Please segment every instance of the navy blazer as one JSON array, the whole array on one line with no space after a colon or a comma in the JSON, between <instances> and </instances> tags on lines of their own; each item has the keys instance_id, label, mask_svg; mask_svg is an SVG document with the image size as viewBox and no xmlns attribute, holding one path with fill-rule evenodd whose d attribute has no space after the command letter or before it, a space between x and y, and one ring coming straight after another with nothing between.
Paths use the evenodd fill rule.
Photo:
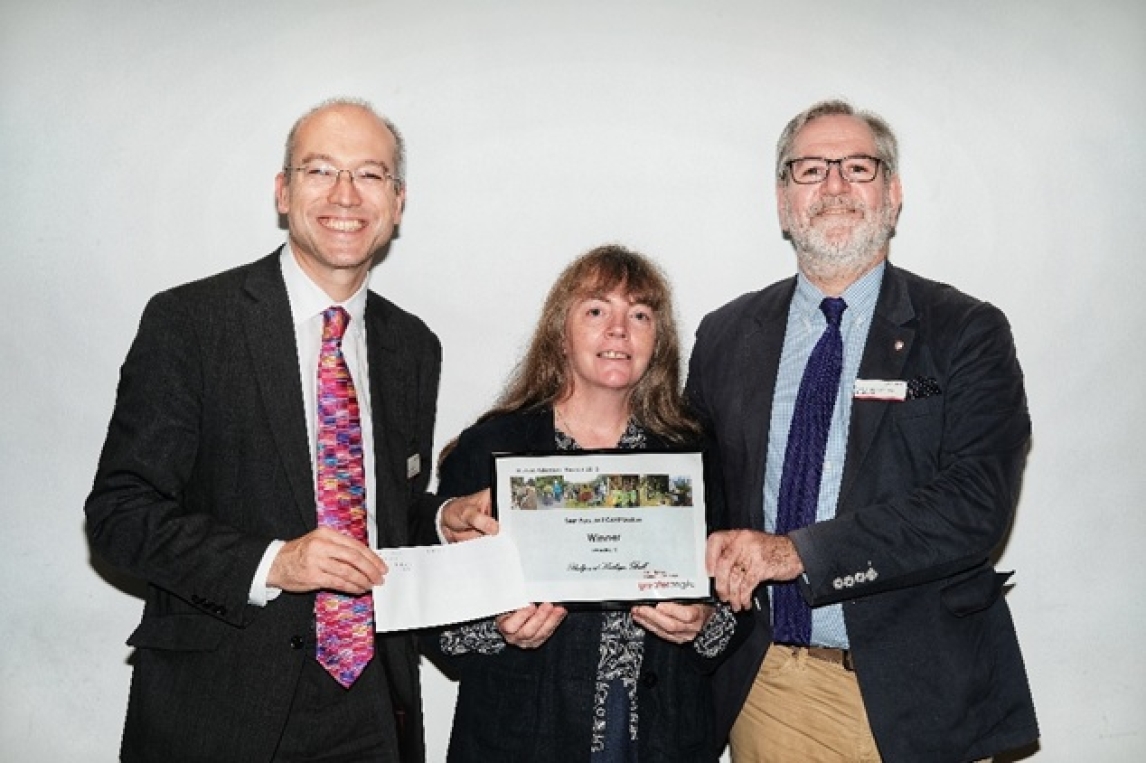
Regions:
<instances>
[{"instance_id":1,"label":"navy blazer","mask_svg":"<svg viewBox=\"0 0 1146 763\"><path fill-rule=\"evenodd\" d=\"M854 400L836 518L792 533L807 574L802 590L811 606L842 603L858 681L881 754L886 762L970 761L1034 741L1038 732L1023 661L1003 591L1007 575L995 572L991 560L1011 526L1031 432L1022 378L1007 320L997 308L888 264L859 370L859 379L914 381L906 401ZM764 473L774 388L795 278L741 297L706 317L701 323L690 363L686 395L717 444L731 526L762 529ZM757 622L747 643L717 670L715 687L719 733L724 739L744 701L771 639L767 585L757 590Z\"/></svg>"},{"instance_id":2,"label":"navy blazer","mask_svg":"<svg viewBox=\"0 0 1146 763\"><path fill-rule=\"evenodd\" d=\"M442 654L435 634L424 639L430 656L460 681L448 758L451 763L520 763L589 761L591 740L591 722L600 643L601 613L572 611L544 645L531 651L509 646L495 655L472 654L450 658ZM691 644L676 645L649 634L645 639L638 693L639 725L639 760L663 763L702 763L716 760L708 673L717 657L707 661L697 655ZM490 486L493 452L548 452L556 449L552 409L502 415L466 429L440 466L440 497L466 495ZM667 444L650 434L649 448L662 448Z\"/></svg>"},{"instance_id":3,"label":"navy blazer","mask_svg":"<svg viewBox=\"0 0 1146 763\"><path fill-rule=\"evenodd\" d=\"M127 643L136 648L122 754L125 760L269 761L286 721L294 689L314 634L314 594L283 594L263 608L248 605L248 591L261 558L272 539L294 539L316 528L315 487L291 313L277 252L254 263L158 294L149 302L121 372L117 400L86 511L88 536L94 551L117 568L149 583L142 621ZM441 355L438 339L420 320L371 292L365 310L373 419L378 537L382 547L433 541L433 502L424 492L429 479ZM417 644L409 634L379 635L375 657L385 668L396 712L404 718L404 735L398 740L410 760L424 759Z\"/></svg>"}]
</instances>

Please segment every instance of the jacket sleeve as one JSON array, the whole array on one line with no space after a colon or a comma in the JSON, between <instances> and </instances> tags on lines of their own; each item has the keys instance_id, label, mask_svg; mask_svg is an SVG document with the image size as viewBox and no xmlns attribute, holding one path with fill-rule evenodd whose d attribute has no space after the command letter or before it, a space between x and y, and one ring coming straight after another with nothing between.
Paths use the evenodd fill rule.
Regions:
<instances>
[{"instance_id":1,"label":"jacket sleeve","mask_svg":"<svg viewBox=\"0 0 1146 763\"><path fill-rule=\"evenodd\" d=\"M442 499L468 495L490 487L492 480L492 449L484 446L478 434L472 428L463 431L450 451L442 460L439 472L438 494Z\"/></svg>"},{"instance_id":2,"label":"jacket sleeve","mask_svg":"<svg viewBox=\"0 0 1146 763\"><path fill-rule=\"evenodd\" d=\"M260 535L241 530L221 519L222 513L190 509L191 502L205 498L192 483L193 472L228 462L203 452L208 446L203 436L207 379L204 343L196 306L170 292L154 297L145 310L137 334L121 370L117 398L92 489L86 503L87 533L93 549L113 566L169 592L205 613L238 626L253 615L247 603L249 587L257 566L273 535Z\"/></svg>"}]
</instances>

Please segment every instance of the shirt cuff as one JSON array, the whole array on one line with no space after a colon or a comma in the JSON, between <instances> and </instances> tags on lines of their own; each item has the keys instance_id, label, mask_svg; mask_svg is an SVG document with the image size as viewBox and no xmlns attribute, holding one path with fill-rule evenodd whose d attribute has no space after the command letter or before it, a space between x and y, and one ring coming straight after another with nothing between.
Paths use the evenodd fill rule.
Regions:
<instances>
[{"instance_id":1,"label":"shirt cuff","mask_svg":"<svg viewBox=\"0 0 1146 763\"><path fill-rule=\"evenodd\" d=\"M445 507L450 503L455 500L455 497L450 497L440 504L435 516L435 530L441 544L446 546L449 542L443 532L441 520Z\"/></svg>"},{"instance_id":2,"label":"shirt cuff","mask_svg":"<svg viewBox=\"0 0 1146 763\"><path fill-rule=\"evenodd\" d=\"M278 553L285 544L285 541L275 540L270 543L263 556L257 569L248 594L248 601L251 606L265 607L268 602L273 600L283 593L281 589L267 586L267 579L274 561Z\"/></svg>"},{"instance_id":3,"label":"shirt cuff","mask_svg":"<svg viewBox=\"0 0 1146 763\"><path fill-rule=\"evenodd\" d=\"M693 642L693 648L701 657L712 658L720 655L728 645L735 633L737 622L735 615L727 604L722 602L717 604L714 614L709 620Z\"/></svg>"},{"instance_id":4,"label":"shirt cuff","mask_svg":"<svg viewBox=\"0 0 1146 763\"><path fill-rule=\"evenodd\" d=\"M475 653L485 655L495 655L506 649L507 643L498 629L494 618L481 620L463 624L457 628L444 630L439 636L441 649L446 655L457 656Z\"/></svg>"}]
</instances>

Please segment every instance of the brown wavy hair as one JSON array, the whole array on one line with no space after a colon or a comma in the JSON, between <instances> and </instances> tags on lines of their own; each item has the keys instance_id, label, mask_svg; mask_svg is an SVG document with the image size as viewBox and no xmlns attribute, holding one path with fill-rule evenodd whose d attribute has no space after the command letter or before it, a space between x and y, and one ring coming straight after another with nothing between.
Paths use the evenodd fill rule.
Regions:
<instances>
[{"instance_id":1,"label":"brown wavy hair","mask_svg":"<svg viewBox=\"0 0 1146 763\"><path fill-rule=\"evenodd\" d=\"M618 288L626 294L630 302L647 304L655 314L656 334L650 366L633 390L630 398L632 415L641 426L671 441L678 442L700 433L699 426L689 415L683 402L680 373L681 359L680 345L669 282L663 271L646 256L618 245L598 246L580 256L567 266L550 289L527 351L512 373L494 407L479 418L479 422L501 414L552 407L567 394L570 382L568 364L564 353L565 325L569 311L574 302L595 295L604 295Z\"/></svg>"}]
</instances>

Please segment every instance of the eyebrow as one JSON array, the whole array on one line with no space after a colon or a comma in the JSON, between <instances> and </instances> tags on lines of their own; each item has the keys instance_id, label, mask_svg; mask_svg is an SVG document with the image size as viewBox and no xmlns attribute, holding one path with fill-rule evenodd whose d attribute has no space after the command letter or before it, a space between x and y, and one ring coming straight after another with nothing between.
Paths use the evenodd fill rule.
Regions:
<instances>
[{"instance_id":1,"label":"eyebrow","mask_svg":"<svg viewBox=\"0 0 1146 763\"><path fill-rule=\"evenodd\" d=\"M315 153L311 153L303 156L299 161L299 165L304 165L310 162L319 161L326 162L335 165L339 164L333 157L327 154ZM389 166L386 162L379 160L369 159L359 163L358 167L373 165L380 167L387 172L391 171Z\"/></svg>"},{"instance_id":2,"label":"eyebrow","mask_svg":"<svg viewBox=\"0 0 1146 763\"><path fill-rule=\"evenodd\" d=\"M629 307L641 305L649 308L655 311L657 308L646 295L633 292L631 292L623 296ZM601 301L607 301L613 290L606 291L599 289L595 289L586 293L581 299L584 301L592 300Z\"/></svg>"}]
</instances>

